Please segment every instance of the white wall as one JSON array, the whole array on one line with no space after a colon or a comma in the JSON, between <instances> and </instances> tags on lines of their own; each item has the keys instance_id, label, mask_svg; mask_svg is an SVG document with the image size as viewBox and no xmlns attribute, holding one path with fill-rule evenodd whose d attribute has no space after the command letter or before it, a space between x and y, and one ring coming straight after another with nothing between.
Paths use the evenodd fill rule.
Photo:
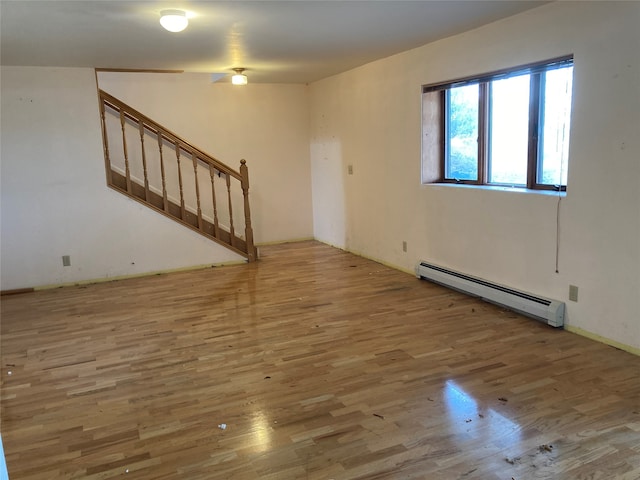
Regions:
<instances>
[{"instance_id":1,"label":"white wall","mask_svg":"<svg viewBox=\"0 0 640 480\"><path fill-rule=\"evenodd\" d=\"M228 83L212 83L210 74L185 73L180 74L127 73L100 72L98 77L99 87L145 114L224 163L238 170L242 158L246 159L249 168L252 223L256 244L312 237L311 176L309 157L309 120L308 87L304 85L250 84L242 88Z\"/></svg>"},{"instance_id":2,"label":"white wall","mask_svg":"<svg viewBox=\"0 0 640 480\"><path fill-rule=\"evenodd\" d=\"M241 257L106 187L95 77L92 69L17 67L1 67L1 186L0 289L5 290L140 274L148 272L243 260ZM250 92L245 98L221 95L212 107L222 112L220 119L235 116L235 126L251 100L263 106L260 115L249 113L242 131L218 133L217 144L228 150L219 155L220 159L246 157L250 167L252 212L256 241L295 239L312 236L309 178L308 146L304 148L297 168L291 165L290 157L284 162L259 152L261 145L279 142L293 150L307 139L307 106L304 100L298 108L290 108L291 98L275 89L265 92L276 97L262 100ZM303 136L290 141L281 119L295 109L305 111L304 121L295 134ZM286 186L306 182L306 197L288 198ZM62 267L62 255L71 255L71 267ZM204 128L214 133L221 125L208 123ZM273 105L278 99L288 106L283 111ZM273 164L257 168L257 164L272 160ZM296 93L304 87L294 87L294 96L306 96ZM205 108L188 112L194 117ZM283 191L273 197L272 190ZM277 215L270 209L281 209ZM259 140L268 135L268 142Z\"/></svg>"},{"instance_id":3,"label":"white wall","mask_svg":"<svg viewBox=\"0 0 640 480\"><path fill-rule=\"evenodd\" d=\"M640 347L640 66L640 2L556 2L519 15L382 60L311 85L311 155L315 238L410 271L422 259L543 295L568 301L567 325L636 349ZM421 85L429 84L574 53L574 100L567 196L560 201L559 273L555 272L557 196L552 195L449 186L420 186ZM579 286L579 303L568 302L569 284ZM408 253L402 252L402 240L408 241ZM347 165L353 165L353 175L347 175Z\"/></svg>"}]
</instances>

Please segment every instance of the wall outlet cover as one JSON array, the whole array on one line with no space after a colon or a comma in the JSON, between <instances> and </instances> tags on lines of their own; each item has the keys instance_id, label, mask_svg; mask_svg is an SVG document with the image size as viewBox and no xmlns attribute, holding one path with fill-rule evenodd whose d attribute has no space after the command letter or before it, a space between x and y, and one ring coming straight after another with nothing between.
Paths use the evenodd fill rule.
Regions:
<instances>
[{"instance_id":1,"label":"wall outlet cover","mask_svg":"<svg viewBox=\"0 0 640 480\"><path fill-rule=\"evenodd\" d=\"M578 300L578 287L573 285L570 285L569 288L569 300L572 301L577 302Z\"/></svg>"}]
</instances>

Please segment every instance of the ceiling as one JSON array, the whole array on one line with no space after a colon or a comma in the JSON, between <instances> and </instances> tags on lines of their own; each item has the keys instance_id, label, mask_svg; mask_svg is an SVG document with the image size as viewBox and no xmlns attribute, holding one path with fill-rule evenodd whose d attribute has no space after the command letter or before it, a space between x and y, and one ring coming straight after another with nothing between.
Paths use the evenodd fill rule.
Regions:
<instances>
[{"instance_id":1,"label":"ceiling","mask_svg":"<svg viewBox=\"0 0 640 480\"><path fill-rule=\"evenodd\" d=\"M240 1L177 0L173 1L85 0L0 0L0 60L3 65L28 66L89 67L123 69L181 70L195 72L230 73L233 67L244 67L251 82L274 83L309 83L406 50L483 25L546 3L541 1L507 0L430 1L376 0L342 1L338 0ZM188 12L190 23L185 32L168 33L159 25L159 11L169 8L179 8Z\"/></svg>"}]
</instances>

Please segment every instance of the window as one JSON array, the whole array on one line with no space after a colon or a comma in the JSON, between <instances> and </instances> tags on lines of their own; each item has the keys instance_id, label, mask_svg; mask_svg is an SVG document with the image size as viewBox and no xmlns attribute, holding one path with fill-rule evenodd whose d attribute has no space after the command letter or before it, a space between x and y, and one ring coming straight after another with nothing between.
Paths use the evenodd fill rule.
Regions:
<instances>
[{"instance_id":1,"label":"window","mask_svg":"<svg viewBox=\"0 0 640 480\"><path fill-rule=\"evenodd\" d=\"M509 186L533 189L566 190L573 72L573 57L570 56L445 83L423 86L423 183L453 183Z\"/></svg>"}]
</instances>

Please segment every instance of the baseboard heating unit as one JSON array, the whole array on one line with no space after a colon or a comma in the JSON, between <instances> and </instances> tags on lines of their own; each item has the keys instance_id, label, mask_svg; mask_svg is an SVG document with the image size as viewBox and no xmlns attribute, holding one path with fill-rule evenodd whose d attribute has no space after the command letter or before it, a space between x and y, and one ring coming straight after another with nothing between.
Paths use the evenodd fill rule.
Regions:
<instances>
[{"instance_id":1,"label":"baseboard heating unit","mask_svg":"<svg viewBox=\"0 0 640 480\"><path fill-rule=\"evenodd\" d=\"M528 316L545 322L554 327L563 327L564 321L565 303L555 300L541 297L525 292L516 290L475 277L421 261L416 267L416 276L421 279L428 280L467 294L478 297L489 302L500 305Z\"/></svg>"}]
</instances>

